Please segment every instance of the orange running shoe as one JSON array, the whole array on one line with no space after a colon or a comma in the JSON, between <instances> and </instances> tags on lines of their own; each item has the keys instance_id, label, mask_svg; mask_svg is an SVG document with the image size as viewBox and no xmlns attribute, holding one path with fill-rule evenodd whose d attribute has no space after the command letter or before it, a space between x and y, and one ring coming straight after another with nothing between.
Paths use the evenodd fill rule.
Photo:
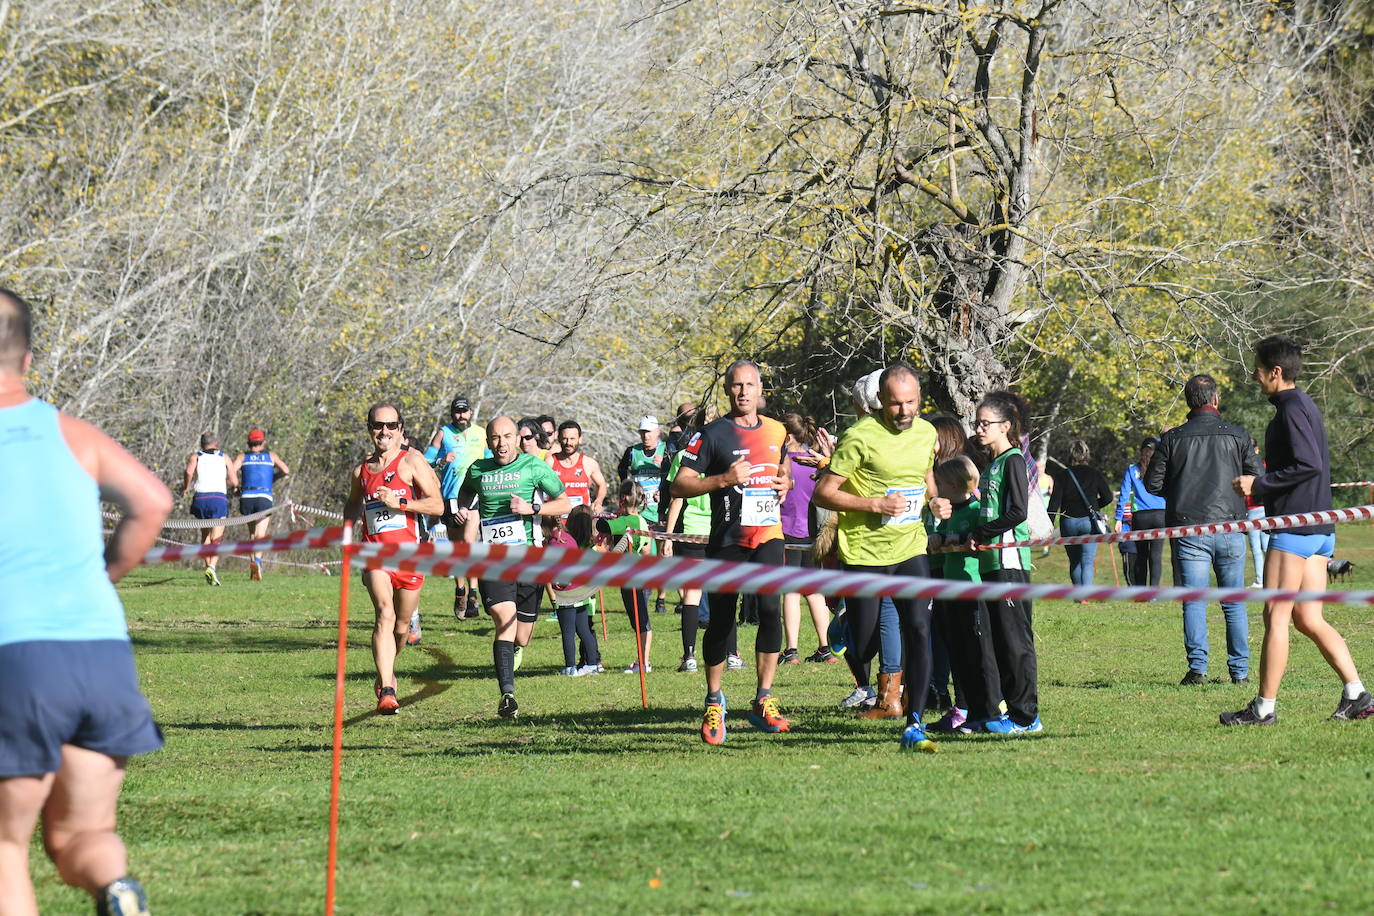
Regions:
<instances>
[{"instance_id":1,"label":"orange running shoe","mask_svg":"<svg viewBox=\"0 0 1374 916\"><path fill-rule=\"evenodd\" d=\"M790 731L790 722L781 715L776 697L769 695L762 699L754 702L747 717L750 724L763 731L773 733Z\"/></svg>"},{"instance_id":2,"label":"orange running shoe","mask_svg":"<svg viewBox=\"0 0 1374 916\"><path fill-rule=\"evenodd\" d=\"M387 687L381 689L376 709L381 715L393 715L399 710L399 702L394 688Z\"/></svg>"},{"instance_id":3,"label":"orange running shoe","mask_svg":"<svg viewBox=\"0 0 1374 916\"><path fill-rule=\"evenodd\" d=\"M250 581L261 581L263 577L262 574L262 562L260 558L252 558L250 566Z\"/></svg>"},{"instance_id":4,"label":"orange running shoe","mask_svg":"<svg viewBox=\"0 0 1374 916\"><path fill-rule=\"evenodd\" d=\"M710 704L706 706L701 729L701 737L704 742L711 745L721 745L726 742L727 732L725 722L725 706L718 704Z\"/></svg>"}]
</instances>

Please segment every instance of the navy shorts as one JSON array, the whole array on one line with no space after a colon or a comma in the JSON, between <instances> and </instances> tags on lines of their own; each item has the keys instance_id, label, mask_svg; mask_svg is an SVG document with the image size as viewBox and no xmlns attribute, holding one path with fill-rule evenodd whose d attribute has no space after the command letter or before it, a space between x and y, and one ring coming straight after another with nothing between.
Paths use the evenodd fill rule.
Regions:
<instances>
[{"instance_id":1,"label":"navy shorts","mask_svg":"<svg viewBox=\"0 0 1374 916\"><path fill-rule=\"evenodd\" d=\"M543 585L482 579L478 583L484 606L490 611L492 606L499 603L513 602L516 606L516 618L518 622L532 623L537 621L543 590Z\"/></svg>"},{"instance_id":2,"label":"navy shorts","mask_svg":"<svg viewBox=\"0 0 1374 916\"><path fill-rule=\"evenodd\" d=\"M163 746L163 737L139 688L131 644L122 640L71 641L45 640L0 645L0 696L5 697L5 712L0 717L0 778L42 775L60 769L62 745L69 744L118 758L153 752Z\"/></svg>"},{"instance_id":3,"label":"navy shorts","mask_svg":"<svg viewBox=\"0 0 1374 916\"><path fill-rule=\"evenodd\" d=\"M228 517L229 511L228 498L223 494L198 494L193 497L190 511L193 517L203 520L214 520Z\"/></svg>"},{"instance_id":4,"label":"navy shorts","mask_svg":"<svg viewBox=\"0 0 1374 916\"><path fill-rule=\"evenodd\" d=\"M269 496L244 496L240 498L240 513L244 515L251 515L271 509L273 506L273 498Z\"/></svg>"}]
</instances>

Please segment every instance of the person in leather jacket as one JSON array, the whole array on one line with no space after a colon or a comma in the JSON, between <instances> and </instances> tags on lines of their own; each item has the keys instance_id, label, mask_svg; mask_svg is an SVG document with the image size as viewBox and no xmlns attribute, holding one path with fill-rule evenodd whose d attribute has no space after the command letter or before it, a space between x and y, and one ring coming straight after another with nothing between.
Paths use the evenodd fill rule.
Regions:
<instances>
[{"instance_id":1,"label":"person in leather jacket","mask_svg":"<svg viewBox=\"0 0 1374 916\"><path fill-rule=\"evenodd\" d=\"M1248 516L1244 501L1231 485L1236 476L1263 473L1251 436L1244 429L1224 421L1220 415L1217 383L1211 376L1199 374L1189 379L1183 388L1189 412L1186 422L1163 433L1145 474L1145 489L1165 497L1165 525L1172 526L1243 520ZM1171 539L1171 559L1175 586L1207 587L1213 572L1220 588L1244 588L1245 535L1219 533ZM1189 670L1182 682L1185 686L1207 682L1208 646L1205 601L1184 601L1183 606L1185 646ZM1232 683L1248 683L1248 622L1243 602L1222 602L1226 622L1228 665Z\"/></svg>"}]
</instances>

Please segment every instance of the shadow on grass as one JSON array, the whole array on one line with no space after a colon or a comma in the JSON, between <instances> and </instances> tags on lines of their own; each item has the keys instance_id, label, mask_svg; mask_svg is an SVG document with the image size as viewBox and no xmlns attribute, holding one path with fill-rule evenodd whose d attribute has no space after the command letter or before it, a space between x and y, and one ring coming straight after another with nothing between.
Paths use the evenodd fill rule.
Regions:
<instances>
[{"instance_id":1,"label":"shadow on grass","mask_svg":"<svg viewBox=\"0 0 1374 916\"><path fill-rule=\"evenodd\" d=\"M247 654L326 650L334 645L333 633L326 627L285 627L227 623L208 629L200 625L164 630L141 629L131 635L131 642L139 653L202 653L213 654L230 653Z\"/></svg>"}]
</instances>

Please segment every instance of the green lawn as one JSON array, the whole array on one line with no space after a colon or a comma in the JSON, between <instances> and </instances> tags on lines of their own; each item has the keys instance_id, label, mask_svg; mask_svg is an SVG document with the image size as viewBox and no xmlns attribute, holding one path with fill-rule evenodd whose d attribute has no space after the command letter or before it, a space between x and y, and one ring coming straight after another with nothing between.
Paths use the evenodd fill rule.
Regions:
<instances>
[{"instance_id":1,"label":"green lawn","mask_svg":"<svg viewBox=\"0 0 1374 916\"><path fill-rule=\"evenodd\" d=\"M726 747L709 749L697 739L702 676L673 673L679 640L674 615L658 615L649 710L640 709L638 679L617 673L633 656L633 640L622 614L612 614L605 676L564 679L556 624L541 621L517 682L522 714L514 723L496 719L488 623L449 617L450 581L430 580L423 645L401 656L401 714L374 717L368 640L371 612L362 588L353 588L337 911L350 914L593 911L889 912L904 911L1369 912L1374 906L1366 799L1374 785L1374 722L1328 723L1339 691L1313 646L1298 638L1274 729L1222 730L1216 713L1243 705L1252 692L1226 683L1186 689L1178 605L1074 605L1037 605L1043 736L944 740L937 755L900 753L892 723L858 723L835 708L851 687L844 665L786 666L776 688L795 731L775 737L754 732L738 716ZM139 569L122 587L147 694L167 735L167 748L133 763L123 797L122 830L157 913L317 913L323 906L337 578L307 572L250 583L238 561L227 561L224 587L212 590L193 569ZM1330 609L1374 684L1374 608ZM35 870L44 913L86 912L83 896L61 885L35 845ZM1372 587L1374 528L1347 525L1338 552L1358 565L1349 587ZM726 693L741 708L753 686L753 670L727 674ZM1036 572L1039 581L1065 581L1064 554L1057 549ZM1211 613L1213 651L1224 645L1219 609ZM1252 609L1252 651L1258 663L1258 607ZM1225 674L1224 654L1213 659L1213 674Z\"/></svg>"}]
</instances>

